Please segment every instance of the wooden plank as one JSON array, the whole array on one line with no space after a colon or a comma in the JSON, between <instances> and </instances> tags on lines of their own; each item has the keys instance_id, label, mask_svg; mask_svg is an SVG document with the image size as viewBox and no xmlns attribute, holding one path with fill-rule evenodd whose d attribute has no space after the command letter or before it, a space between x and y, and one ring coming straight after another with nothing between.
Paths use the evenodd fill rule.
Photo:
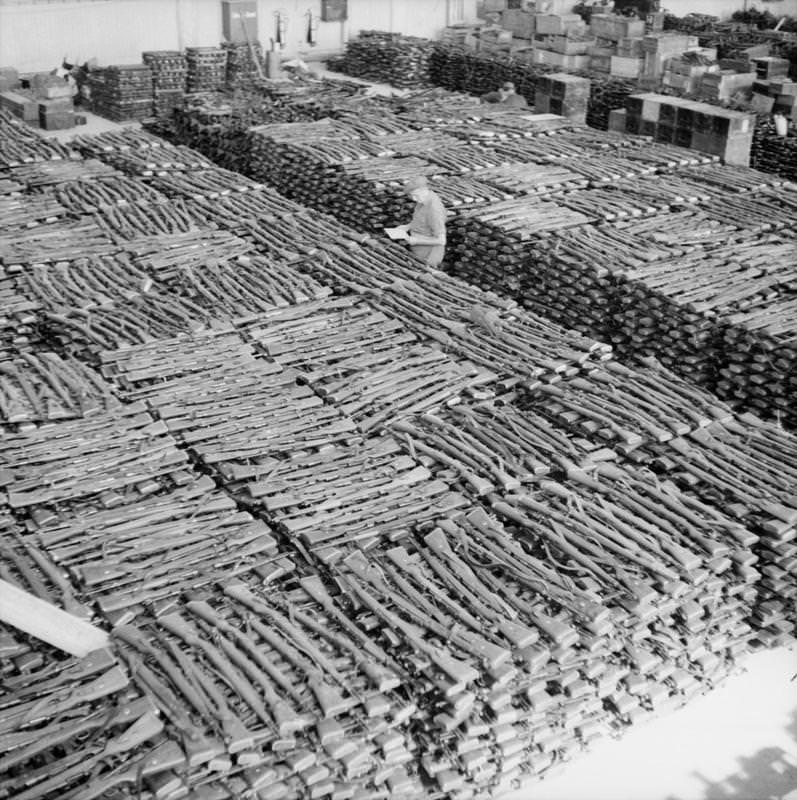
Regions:
<instances>
[{"instance_id":1,"label":"wooden plank","mask_svg":"<svg viewBox=\"0 0 797 800\"><path fill-rule=\"evenodd\" d=\"M0 620L24 632L77 657L84 657L89 653L100 648L109 646L109 637L104 631L40 599L4 580L0 580Z\"/></svg>"}]
</instances>

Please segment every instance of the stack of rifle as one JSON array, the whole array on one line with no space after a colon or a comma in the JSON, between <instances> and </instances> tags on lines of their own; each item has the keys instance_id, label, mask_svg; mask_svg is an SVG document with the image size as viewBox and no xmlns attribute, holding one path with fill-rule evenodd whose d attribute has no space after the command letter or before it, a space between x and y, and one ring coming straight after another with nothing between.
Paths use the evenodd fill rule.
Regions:
<instances>
[{"instance_id":1,"label":"stack of rifle","mask_svg":"<svg viewBox=\"0 0 797 800\"><path fill-rule=\"evenodd\" d=\"M172 471L180 469L187 460L187 454L176 447L175 439L169 435L163 422L154 420L142 403L132 403L80 420L64 420L56 426L43 426L33 431L7 436L0 464L14 476L6 486L8 505L14 509L52 506L103 493L100 502L110 503L121 494L146 494L160 487Z\"/></svg>"},{"instance_id":2,"label":"stack of rifle","mask_svg":"<svg viewBox=\"0 0 797 800\"><path fill-rule=\"evenodd\" d=\"M187 93L218 91L222 90L226 81L227 53L222 47L188 47L185 52L187 65L186 88Z\"/></svg>"},{"instance_id":3,"label":"stack of rifle","mask_svg":"<svg viewBox=\"0 0 797 800\"><path fill-rule=\"evenodd\" d=\"M514 197L514 191L511 192L499 187L493 182L488 182L476 176L471 177L467 175L457 176L442 175L437 179L432 181L430 185L432 189L440 198L447 209L455 209L461 206L468 206L496 202Z\"/></svg>"},{"instance_id":4,"label":"stack of rifle","mask_svg":"<svg viewBox=\"0 0 797 800\"><path fill-rule=\"evenodd\" d=\"M179 172L212 168L212 164L197 152L185 147L168 144L157 148L143 148L133 147L125 149L111 150L103 156L104 160L111 164L117 169L126 174L134 176L146 177L174 171Z\"/></svg>"},{"instance_id":5,"label":"stack of rifle","mask_svg":"<svg viewBox=\"0 0 797 800\"><path fill-rule=\"evenodd\" d=\"M793 428L797 422L797 413L794 402L795 378L797 371L797 332L795 325L797 302L790 291L773 300L770 294L765 301L762 293L747 308L728 315L724 320L723 341L725 361L719 371L718 388L724 397L731 398L764 414L773 414L785 424Z\"/></svg>"},{"instance_id":6,"label":"stack of rifle","mask_svg":"<svg viewBox=\"0 0 797 800\"><path fill-rule=\"evenodd\" d=\"M754 240L748 243L724 244L705 250L698 250L666 260L653 262L625 273L626 282L622 290L626 296L624 318L627 346L637 353L657 356L667 365L710 387L718 377L713 370L724 363L723 319L733 320L735 313L752 307L769 308L774 298L786 300L790 296L787 288L794 279L793 245L787 242L759 242Z\"/></svg>"},{"instance_id":7,"label":"stack of rifle","mask_svg":"<svg viewBox=\"0 0 797 800\"><path fill-rule=\"evenodd\" d=\"M479 180L497 187L508 194L547 194L567 189L573 189L587 186L588 180L574 164L511 164L482 170L478 175Z\"/></svg>"},{"instance_id":8,"label":"stack of rifle","mask_svg":"<svg viewBox=\"0 0 797 800\"><path fill-rule=\"evenodd\" d=\"M626 98L638 90L638 85L636 81L613 77L599 77L594 73L590 73L590 91L587 105L586 122L591 127L607 131L609 120L609 113L614 109L625 108Z\"/></svg>"},{"instance_id":9,"label":"stack of rifle","mask_svg":"<svg viewBox=\"0 0 797 800\"><path fill-rule=\"evenodd\" d=\"M494 375L485 368L469 368L463 361L457 362L437 350L421 344L401 323L393 322L361 301L343 298L332 303L319 301L314 307L295 306L268 315L262 325L249 333L272 359L288 368L297 370L301 381L312 387L314 391L354 420L365 434L381 429L392 419L455 402L460 395L493 379Z\"/></svg>"},{"instance_id":10,"label":"stack of rifle","mask_svg":"<svg viewBox=\"0 0 797 800\"><path fill-rule=\"evenodd\" d=\"M793 181L797 180L797 169L794 165L797 160L797 138L792 131L785 136L779 136L775 130L774 123L770 120L759 118L755 127L751 152L751 166Z\"/></svg>"},{"instance_id":11,"label":"stack of rifle","mask_svg":"<svg viewBox=\"0 0 797 800\"><path fill-rule=\"evenodd\" d=\"M87 181L95 179L117 177L119 173L111 167L93 158L82 160L74 152L71 159L52 159L48 161L38 161L21 165L11 168L10 173L14 179L25 186L27 190L44 191L49 187L55 187L64 182L73 181Z\"/></svg>"},{"instance_id":12,"label":"stack of rifle","mask_svg":"<svg viewBox=\"0 0 797 800\"><path fill-rule=\"evenodd\" d=\"M179 172L173 171L160 174L154 177L150 184L168 195L192 199L209 198L213 199L236 192L258 191L265 187L261 184L229 170L214 167L206 169L199 169L186 172Z\"/></svg>"},{"instance_id":13,"label":"stack of rifle","mask_svg":"<svg viewBox=\"0 0 797 800\"><path fill-rule=\"evenodd\" d=\"M790 642L795 618L797 443L778 426L731 412L723 403L653 363L631 369L610 360L611 348L521 309L516 301L419 266L405 248L366 236L230 173L193 166L203 159L140 133L116 133L79 143L83 152L126 167L124 180L91 172L83 186L72 164L66 183L31 167L20 197L48 197L53 182L76 215L0 241L0 408L2 419L0 578L84 619L97 615L113 630L112 651L66 662L22 634L0 631L5 712L0 723L0 762L6 795L32 800L138 793L156 798L399 798L492 796L534 780L596 740L686 701L722 680L750 647ZM676 172L635 179L645 204L661 197L669 209L654 216L546 230L572 211L545 201L499 204L496 219L466 211L454 227L484 225L483 271L500 263L504 273L484 283L514 280L517 299L562 305L562 317L588 331L622 316L628 351L646 353L658 325L657 354L682 369L717 366L725 393L786 415L794 391L793 238L756 231L759 216L792 208L793 192L754 173L676 164L677 148L617 142L606 134L561 131L535 139L504 139L489 155L601 182L622 168ZM161 209L159 190L197 227L168 235L148 215ZM319 133L340 127L323 123L277 130L275 143L313 148ZM758 199L756 220L720 221L719 203ZM504 263L487 246L487 235L519 246ZM363 159L358 180L373 182L386 158ZM687 188L710 199L682 210L672 197ZM515 237L543 207L551 212L528 238ZM342 168L325 204L346 198ZM383 137L372 112L357 136ZM95 240L94 214L118 241ZM600 151L610 155L603 167L579 165ZM451 196L480 188L457 177ZM598 187L551 196L588 198ZM324 142L318 164L334 154ZM402 174L394 163L380 177Z\"/></svg>"},{"instance_id":14,"label":"stack of rifle","mask_svg":"<svg viewBox=\"0 0 797 800\"><path fill-rule=\"evenodd\" d=\"M424 337L433 340L447 352L496 373L496 388L508 389L516 385L536 386L540 379L557 380L559 376L579 371L582 364L610 357L610 347L562 329L532 315L496 302L496 298L463 282L439 279L432 276L424 280L395 279L372 303L398 319Z\"/></svg>"},{"instance_id":15,"label":"stack of rifle","mask_svg":"<svg viewBox=\"0 0 797 800\"><path fill-rule=\"evenodd\" d=\"M139 627L119 626L114 634L141 687L175 699L166 714L184 739L190 769L175 777L175 787L186 794L193 788L227 797L231 791L257 794L265 800L280 798L371 795L385 791L408 800L422 797L424 790L411 767L409 729L417 708L402 695L403 674L369 633L348 620L350 602L327 583L312 577L296 579L290 561L279 570L274 568L268 590L252 590L243 583L230 583L213 600L196 599Z\"/></svg>"},{"instance_id":16,"label":"stack of rifle","mask_svg":"<svg viewBox=\"0 0 797 800\"><path fill-rule=\"evenodd\" d=\"M12 115L6 109L0 109L0 168L16 167L28 163L67 159L74 155L71 150L56 140L45 138L31 127Z\"/></svg>"},{"instance_id":17,"label":"stack of rifle","mask_svg":"<svg viewBox=\"0 0 797 800\"><path fill-rule=\"evenodd\" d=\"M53 223L28 230L13 231L4 235L0 234L0 264L6 266L64 261L82 257L88 252L95 254L107 253L115 249L103 227L85 217L79 220L64 218Z\"/></svg>"},{"instance_id":18,"label":"stack of rifle","mask_svg":"<svg viewBox=\"0 0 797 800\"><path fill-rule=\"evenodd\" d=\"M794 628L794 538L797 513L793 490L795 477L794 462L797 443L792 435L764 423L749 413L726 421L718 421L664 444L650 444L636 452L635 458L681 488L685 493L711 504L720 505L735 519L740 533L744 530L753 548L753 557L744 560L734 557L738 569L746 568L757 581L758 596L751 620L758 640L769 647L788 640Z\"/></svg>"},{"instance_id":19,"label":"stack of rifle","mask_svg":"<svg viewBox=\"0 0 797 800\"><path fill-rule=\"evenodd\" d=\"M76 137L72 143L75 148L87 158L104 158L109 154L120 151L133 150L156 150L163 147L169 149L169 143L163 139L148 132L140 129L126 127L91 136Z\"/></svg>"},{"instance_id":20,"label":"stack of rifle","mask_svg":"<svg viewBox=\"0 0 797 800\"><path fill-rule=\"evenodd\" d=\"M115 121L126 120L141 120L151 117L153 113L153 74L149 67L144 64L114 65L90 71L88 82L91 93L92 110L99 115Z\"/></svg>"},{"instance_id":21,"label":"stack of rifle","mask_svg":"<svg viewBox=\"0 0 797 800\"><path fill-rule=\"evenodd\" d=\"M155 203L146 201L126 204L122 206L107 207L100 213L93 214L93 218L113 242L118 243L138 238L168 234L180 234L199 229L198 221L189 211L184 201L179 198Z\"/></svg>"},{"instance_id":22,"label":"stack of rifle","mask_svg":"<svg viewBox=\"0 0 797 800\"><path fill-rule=\"evenodd\" d=\"M54 221L67 213L67 209L63 206L51 195L31 196L27 195L2 195L0 199L0 232L5 233L16 229L32 227L36 225Z\"/></svg>"},{"instance_id":23,"label":"stack of rifle","mask_svg":"<svg viewBox=\"0 0 797 800\"><path fill-rule=\"evenodd\" d=\"M710 425L715 419L726 422L734 416L730 408L705 391L692 386L655 362L644 368L631 369L609 360L603 368L591 370L584 376L569 377L554 385L543 385L535 392L532 406L578 435L603 440L617 451L627 454L648 442L666 442Z\"/></svg>"},{"instance_id":24,"label":"stack of rifle","mask_svg":"<svg viewBox=\"0 0 797 800\"><path fill-rule=\"evenodd\" d=\"M24 652L25 642L7 650L9 671L4 671L4 712L1 724L0 766L3 772L3 795L24 800L52 797L75 798L88 793L100 794L113 791L132 791L137 786L153 792L184 763L184 754L177 744L166 737L158 706L149 695L135 689L125 668L119 664L117 654L109 649L98 650L82 658L59 659L53 650Z\"/></svg>"},{"instance_id":25,"label":"stack of rifle","mask_svg":"<svg viewBox=\"0 0 797 800\"><path fill-rule=\"evenodd\" d=\"M488 208L475 207L461 211L451 225L452 248L456 254L453 268L456 274L486 288L496 289L517 298L523 276L522 265L529 241L560 229L576 226L591 221L587 216L564 207L555 202L547 202L536 197L523 197L493 204Z\"/></svg>"},{"instance_id":26,"label":"stack of rifle","mask_svg":"<svg viewBox=\"0 0 797 800\"><path fill-rule=\"evenodd\" d=\"M221 580L228 581L251 572L257 574L268 570L279 558L276 538L265 523L238 509L234 500L226 493L216 489L211 479L184 468L169 475L176 486L171 490L152 485L149 492L130 499L119 498L115 505L79 507L74 510L63 510L36 526L36 537L52 561L71 576L81 593L117 624L128 622L143 611L143 604L173 604L186 589L193 589Z\"/></svg>"},{"instance_id":27,"label":"stack of rifle","mask_svg":"<svg viewBox=\"0 0 797 800\"><path fill-rule=\"evenodd\" d=\"M226 84L228 89L234 89L237 85L251 86L256 79L264 77L264 60L262 47L259 41L245 43L237 42L224 42L222 47L226 53Z\"/></svg>"},{"instance_id":28,"label":"stack of rifle","mask_svg":"<svg viewBox=\"0 0 797 800\"><path fill-rule=\"evenodd\" d=\"M187 64L185 54L179 51L147 51L142 53L142 61L152 72L153 99L154 115L159 118L170 118L184 96L186 88Z\"/></svg>"},{"instance_id":29,"label":"stack of rifle","mask_svg":"<svg viewBox=\"0 0 797 800\"><path fill-rule=\"evenodd\" d=\"M35 355L31 353L22 353L19 360L0 362L0 423L17 425L33 422L56 422L60 420L83 416L114 408L118 403L110 387L91 369L74 359L62 359L54 353L39 353Z\"/></svg>"},{"instance_id":30,"label":"stack of rifle","mask_svg":"<svg viewBox=\"0 0 797 800\"><path fill-rule=\"evenodd\" d=\"M410 88L424 86L430 82L429 61L433 46L431 40L380 31L361 31L358 37L348 42L343 58L339 61L338 66L342 72L360 78L387 83L400 88Z\"/></svg>"},{"instance_id":31,"label":"stack of rifle","mask_svg":"<svg viewBox=\"0 0 797 800\"><path fill-rule=\"evenodd\" d=\"M186 299L174 297L170 293L156 290L142 293L133 302L99 306L89 311L78 307L70 307L60 311L42 312L42 324L46 330L46 334L58 347L93 362L100 351L146 343L159 338L166 338L190 332L202 330L211 323L211 316L201 308Z\"/></svg>"},{"instance_id":32,"label":"stack of rifle","mask_svg":"<svg viewBox=\"0 0 797 800\"><path fill-rule=\"evenodd\" d=\"M670 255L669 249L608 226L580 226L535 242L527 257L525 274L520 289L525 307L541 312L566 327L617 346L622 344L618 337L615 316L619 312L616 307L617 285L624 271Z\"/></svg>"},{"instance_id":33,"label":"stack of rifle","mask_svg":"<svg viewBox=\"0 0 797 800\"><path fill-rule=\"evenodd\" d=\"M42 307L21 290L13 278L5 276L5 269L0 265L0 307L2 311L0 315L0 359L5 360L10 358L18 352L27 351L37 340L35 325L38 319L38 313Z\"/></svg>"},{"instance_id":34,"label":"stack of rifle","mask_svg":"<svg viewBox=\"0 0 797 800\"><path fill-rule=\"evenodd\" d=\"M183 269L197 267L209 261L234 259L239 257L253 254L251 244L225 230L200 229L199 231L183 234L142 237L125 244L125 250L133 256L137 266L147 274L166 282L176 279Z\"/></svg>"},{"instance_id":35,"label":"stack of rifle","mask_svg":"<svg viewBox=\"0 0 797 800\"><path fill-rule=\"evenodd\" d=\"M89 214L105 207L123 205L131 203L157 203L166 201L165 196L150 186L118 173L112 176L86 180L73 180L59 183L55 191L56 196L63 205L69 208L72 213Z\"/></svg>"},{"instance_id":36,"label":"stack of rifle","mask_svg":"<svg viewBox=\"0 0 797 800\"><path fill-rule=\"evenodd\" d=\"M260 459L258 465L231 467L226 475L231 489L250 502L264 509L292 541L307 547L321 563L334 564L347 554L359 549L368 550L409 537L416 526L426 524L467 506L466 498L458 492L452 492L448 483L437 479L411 455L404 454L398 442L391 437L380 437L355 446L337 446L306 454L299 452L287 459Z\"/></svg>"},{"instance_id":37,"label":"stack of rifle","mask_svg":"<svg viewBox=\"0 0 797 800\"><path fill-rule=\"evenodd\" d=\"M18 277L18 285L26 295L36 300L46 311L57 312L65 308L78 308L86 311L132 301L147 291L147 274L132 263L130 258L122 254L112 256L101 255L53 264L34 264Z\"/></svg>"},{"instance_id":38,"label":"stack of rifle","mask_svg":"<svg viewBox=\"0 0 797 800\"><path fill-rule=\"evenodd\" d=\"M192 266L185 266L173 272L171 279L161 279L176 295L187 298L210 315L238 320L250 314L261 314L271 310L327 297L332 291L282 260L246 255L231 259L217 259L205 258L202 263Z\"/></svg>"}]
</instances>

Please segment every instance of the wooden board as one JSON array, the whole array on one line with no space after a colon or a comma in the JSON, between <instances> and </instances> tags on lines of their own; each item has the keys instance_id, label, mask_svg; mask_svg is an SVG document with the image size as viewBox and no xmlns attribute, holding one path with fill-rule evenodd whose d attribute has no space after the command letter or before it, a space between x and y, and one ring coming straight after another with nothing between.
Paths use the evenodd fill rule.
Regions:
<instances>
[{"instance_id":1,"label":"wooden board","mask_svg":"<svg viewBox=\"0 0 797 800\"><path fill-rule=\"evenodd\" d=\"M109 637L104 631L42 600L4 580L0 580L0 620L24 632L77 657L83 657L95 650L109 645Z\"/></svg>"}]
</instances>

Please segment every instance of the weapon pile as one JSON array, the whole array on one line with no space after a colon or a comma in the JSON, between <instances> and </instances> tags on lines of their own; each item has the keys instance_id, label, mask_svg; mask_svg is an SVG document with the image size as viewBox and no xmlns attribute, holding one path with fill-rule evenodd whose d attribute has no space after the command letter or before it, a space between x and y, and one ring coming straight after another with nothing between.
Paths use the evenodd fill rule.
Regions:
<instances>
[{"instance_id":1,"label":"weapon pile","mask_svg":"<svg viewBox=\"0 0 797 800\"><path fill-rule=\"evenodd\" d=\"M142 61L152 71L153 101L153 109L156 117L170 118L174 110L180 103L185 93L187 70L186 55L179 51L147 51L142 53Z\"/></svg>"},{"instance_id":2,"label":"weapon pile","mask_svg":"<svg viewBox=\"0 0 797 800\"><path fill-rule=\"evenodd\" d=\"M381 31L361 31L358 37L347 42L343 56L334 62L335 68L351 76L386 83L401 88L409 88L425 86L429 83L429 59L434 45L430 40Z\"/></svg>"},{"instance_id":3,"label":"weapon pile","mask_svg":"<svg viewBox=\"0 0 797 800\"><path fill-rule=\"evenodd\" d=\"M187 66L186 89L187 93L217 91L223 89L226 80L227 58L227 53L222 47L186 47L185 54Z\"/></svg>"},{"instance_id":4,"label":"weapon pile","mask_svg":"<svg viewBox=\"0 0 797 800\"><path fill-rule=\"evenodd\" d=\"M263 67L264 60L261 42L255 41L248 43L242 43L224 42L222 47L226 53L226 83L228 88L235 88L239 83L249 87L256 78L264 76Z\"/></svg>"},{"instance_id":5,"label":"weapon pile","mask_svg":"<svg viewBox=\"0 0 797 800\"><path fill-rule=\"evenodd\" d=\"M110 386L99 380L95 372L74 359L63 359L52 353L40 353L36 356L32 353L22 353L19 360L0 362L0 422L7 424L20 424L34 422L53 422L74 417L81 417L101 411L115 408L118 404Z\"/></svg>"},{"instance_id":6,"label":"weapon pile","mask_svg":"<svg viewBox=\"0 0 797 800\"><path fill-rule=\"evenodd\" d=\"M16 167L34 162L68 159L72 154L68 148L54 139L47 139L38 134L33 128L27 125L5 109L0 109L0 168ZM5 176L7 180L12 176Z\"/></svg>"},{"instance_id":7,"label":"weapon pile","mask_svg":"<svg viewBox=\"0 0 797 800\"><path fill-rule=\"evenodd\" d=\"M755 168L781 177L793 181L797 181L797 167L794 166L797 161L797 137L792 133L784 137L777 135L773 121L759 118L755 128L751 153L751 166Z\"/></svg>"},{"instance_id":8,"label":"weapon pile","mask_svg":"<svg viewBox=\"0 0 797 800\"><path fill-rule=\"evenodd\" d=\"M149 67L144 64L137 65L115 65L93 70L89 73L88 84L91 91L92 111L111 120L141 120L151 117L153 113L153 74Z\"/></svg>"},{"instance_id":9,"label":"weapon pile","mask_svg":"<svg viewBox=\"0 0 797 800\"><path fill-rule=\"evenodd\" d=\"M366 235L140 132L82 139L80 151L126 170L123 180L75 158L64 182L29 167L0 170L32 208L54 196L68 201L74 219L0 232L0 503L0 579L112 631L110 649L67 661L23 634L0 629L4 694L0 727L0 797L81 800L132 792L148 799L257 796L273 800L492 796L536 780L601 737L685 702L722 681L751 647L789 642L795 626L797 442L781 428L731 409L654 362L635 369L615 362L608 346L547 321L506 298L437 271L422 272L404 248ZM713 202L758 200L772 220L793 202L789 187L764 188L757 173L698 167L660 175L662 207L655 215L545 230L579 216L560 201L598 191L618 169L674 169L678 149L565 130L496 144L539 175L570 174L596 185L533 194L528 211L512 200L494 218L474 205L461 218L495 227L495 240L518 244L504 262L485 249L485 265L498 264L543 306L557 296L563 315L584 316L590 326L622 309L668 323L681 309L692 315L657 349L682 356L713 346L728 390L780 408L793 393L793 239L721 221ZM163 209L163 198L193 221L193 229L165 232L147 216ZM643 353L657 335L651 321L627 319L628 347ZM454 176L450 197L490 187ZM372 181L376 162L400 161L385 155L356 163ZM700 280L680 282L677 259L685 259ZM336 127L324 122L298 142L311 154L315 132ZM599 151L609 155L603 168L579 165ZM641 202L651 204L654 188L638 176ZM684 210L672 197L687 190L697 202ZM553 212L527 234L541 206ZM718 294L711 281L720 273L731 275Z\"/></svg>"}]
</instances>

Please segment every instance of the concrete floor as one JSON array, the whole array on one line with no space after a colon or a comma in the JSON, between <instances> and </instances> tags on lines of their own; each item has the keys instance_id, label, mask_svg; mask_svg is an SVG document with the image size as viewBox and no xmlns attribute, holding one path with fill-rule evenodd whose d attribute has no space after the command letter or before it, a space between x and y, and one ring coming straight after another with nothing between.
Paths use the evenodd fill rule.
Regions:
<instances>
[{"instance_id":1,"label":"concrete floor","mask_svg":"<svg viewBox=\"0 0 797 800\"><path fill-rule=\"evenodd\" d=\"M607 740L594 745L590 752L544 780L506 796L506 800L797 800L797 651L783 648L750 656L744 663L744 672L729 679L722 687L689 703L687 707L633 729L620 740ZM87 124L67 131L41 132L61 141L123 127L138 127L138 123L116 123L88 113ZM315 72L328 77L346 77L313 66ZM375 92L389 94L393 87L372 84Z\"/></svg>"},{"instance_id":2,"label":"concrete floor","mask_svg":"<svg viewBox=\"0 0 797 800\"><path fill-rule=\"evenodd\" d=\"M588 754L562 767L560 772L507 796L505 800L797 800L797 650L782 648L749 656L744 663L744 673L730 677L723 686L690 702L686 707L634 728L621 739L598 742Z\"/></svg>"}]
</instances>

